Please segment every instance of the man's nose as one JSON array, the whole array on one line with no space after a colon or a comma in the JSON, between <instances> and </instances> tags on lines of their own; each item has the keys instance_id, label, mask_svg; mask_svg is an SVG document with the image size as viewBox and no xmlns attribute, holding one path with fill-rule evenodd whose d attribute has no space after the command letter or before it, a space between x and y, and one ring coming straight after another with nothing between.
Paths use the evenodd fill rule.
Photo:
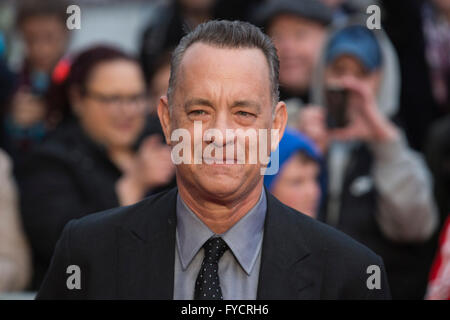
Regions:
<instances>
[{"instance_id":1,"label":"man's nose","mask_svg":"<svg viewBox=\"0 0 450 320\"><path fill-rule=\"evenodd\" d=\"M227 131L235 129L230 115L229 115L224 112L220 112L222 113L218 113L208 129L211 134L211 137L207 137L207 141L214 144L219 147L224 147L227 145L234 143L234 137ZM213 133L220 133L221 134L215 134Z\"/></svg>"}]
</instances>

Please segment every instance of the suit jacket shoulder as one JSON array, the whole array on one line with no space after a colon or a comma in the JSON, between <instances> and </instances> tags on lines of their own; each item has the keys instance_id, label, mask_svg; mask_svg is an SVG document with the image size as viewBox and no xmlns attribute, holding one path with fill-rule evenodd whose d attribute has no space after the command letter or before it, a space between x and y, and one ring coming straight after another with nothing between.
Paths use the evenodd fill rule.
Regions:
<instances>
[{"instance_id":1,"label":"suit jacket shoulder","mask_svg":"<svg viewBox=\"0 0 450 320\"><path fill-rule=\"evenodd\" d=\"M176 188L149 197L138 203L130 206L115 208L86 216L80 219L70 221L65 227L56 247L50 266L36 299L141 299L145 298L162 299L171 299L169 292L171 285L159 283L163 281L170 281L170 271L165 271L169 280L161 274L161 270L170 270L170 265L173 261L175 234L175 222ZM80 288L70 288L69 281L75 282L75 278L70 278L69 266L76 266L80 272ZM166 288L162 293L159 288Z\"/></svg>"},{"instance_id":2,"label":"suit jacket shoulder","mask_svg":"<svg viewBox=\"0 0 450 320\"><path fill-rule=\"evenodd\" d=\"M56 249L52 263L38 295L39 299L173 299L173 283L176 223L176 199L177 189L150 197L132 206L113 209L70 222L66 227ZM389 292L382 260L371 251L342 233L322 223L308 217L282 204L267 192L267 210L264 232L257 298L262 299L348 299L389 298ZM370 276L367 272L368 268L374 265L379 267L380 289L369 289L366 282ZM81 273L80 288L74 288L74 280L67 267L76 265Z\"/></svg>"},{"instance_id":3,"label":"suit jacket shoulder","mask_svg":"<svg viewBox=\"0 0 450 320\"><path fill-rule=\"evenodd\" d=\"M268 209L266 219L260 279L259 298L268 299L343 299L390 298L389 288L382 259L369 249L338 230L321 222L311 218L281 203L273 196L268 194ZM373 284L370 278L374 268L379 272L379 288L370 289L367 283ZM282 276L270 277L274 274L286 275Z\"/></svg>"}]
</instances>

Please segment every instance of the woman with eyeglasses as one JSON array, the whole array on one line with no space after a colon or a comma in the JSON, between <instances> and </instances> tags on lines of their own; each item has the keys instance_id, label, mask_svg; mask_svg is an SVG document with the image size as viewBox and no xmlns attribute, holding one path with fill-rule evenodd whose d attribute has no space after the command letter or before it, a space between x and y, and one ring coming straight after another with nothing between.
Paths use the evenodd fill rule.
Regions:
<instances>
[{"instance_id":1,"label":"woman with eyeglasses","mask_svg":"<svg viewBox=\"0 0 450 320\"><path fill-rule=\"evenodd\" d=\"M53 79L55 83L49 94L50 120L60 124L36 150L24 167L20 168L18 180L21 192L21 201L25 227L32 246L35 270L33 288L38 288L49 265L54 248L61 232L68 221L94 212L111 208L116 206L133 204L157 189L168 185L174 174L174 167L170 158L170 150L158 134L147 135L146 122L149 108L145 82L138 61L117 49L102 46L89 49L78 55L70 66L63 64Z\"/></svg>"}]
</instances>

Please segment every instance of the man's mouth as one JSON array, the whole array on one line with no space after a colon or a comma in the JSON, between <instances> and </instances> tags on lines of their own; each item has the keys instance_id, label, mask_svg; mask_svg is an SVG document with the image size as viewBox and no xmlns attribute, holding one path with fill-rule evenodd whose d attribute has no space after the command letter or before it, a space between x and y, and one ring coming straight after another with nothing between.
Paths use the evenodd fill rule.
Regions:
<instances>
[{"instance_id":1,"label":"man's mouth","mask_svg":"<svg viewBox=\"0 0 450 320\"><path fill-rule=\"evenodd\" d=\"M208 157L203 157L202 162L206 164L225 164L223 165L230 164L237 164L238 162L237 158L236 157L230 158L225 158L227 157L222 158Z\"/></svg>"}]
</instances>

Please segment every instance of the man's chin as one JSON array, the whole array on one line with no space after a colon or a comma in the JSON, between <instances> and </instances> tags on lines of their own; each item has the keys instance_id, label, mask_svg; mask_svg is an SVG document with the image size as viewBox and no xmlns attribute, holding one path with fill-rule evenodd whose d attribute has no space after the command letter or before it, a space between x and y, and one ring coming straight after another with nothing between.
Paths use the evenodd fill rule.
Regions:
<instances>
[{"instance_id":1,"label":"man's chin","mask_svg":"<svg viewBox=\"0 0 450 320\"><path fill-rule=\"evenodd\" d=\"M236 165L238 164L230 165L209 165L203 164L190 171L191 181L195 181L195 185L194 189L199 189L203 193L218 199L227 199L232 198L242 193L251 178L253 174L247 171L246 165Z\"/></svg>"},{"instance_id":2,"label":"man's chin","mask_svg":"<svg viewBox=\"0 0 450 320\"><path fill-rule=\"evenodd\" d=\"M211 174L219 174L217 175L227 172L240 172L244 166L244 164L243 164L220 162L221 163L214 163L208 164L206 163L202 164L200 170L211 172Z\"/></svg>"},{"instance_id":3,"label":"man's chin","mask_svg":"<svg viewBox=\"0 0 450 320\"><path fill-rule=\"evenodd\" d=\"M205 181L200 183L202 188L207 193L211 195L217 199L225 199L229 197L232 197L240 192L240 187L242 187L242 182L232 180L228 178L219 176L213 180Z\"/></svg>"}]
</instances>

